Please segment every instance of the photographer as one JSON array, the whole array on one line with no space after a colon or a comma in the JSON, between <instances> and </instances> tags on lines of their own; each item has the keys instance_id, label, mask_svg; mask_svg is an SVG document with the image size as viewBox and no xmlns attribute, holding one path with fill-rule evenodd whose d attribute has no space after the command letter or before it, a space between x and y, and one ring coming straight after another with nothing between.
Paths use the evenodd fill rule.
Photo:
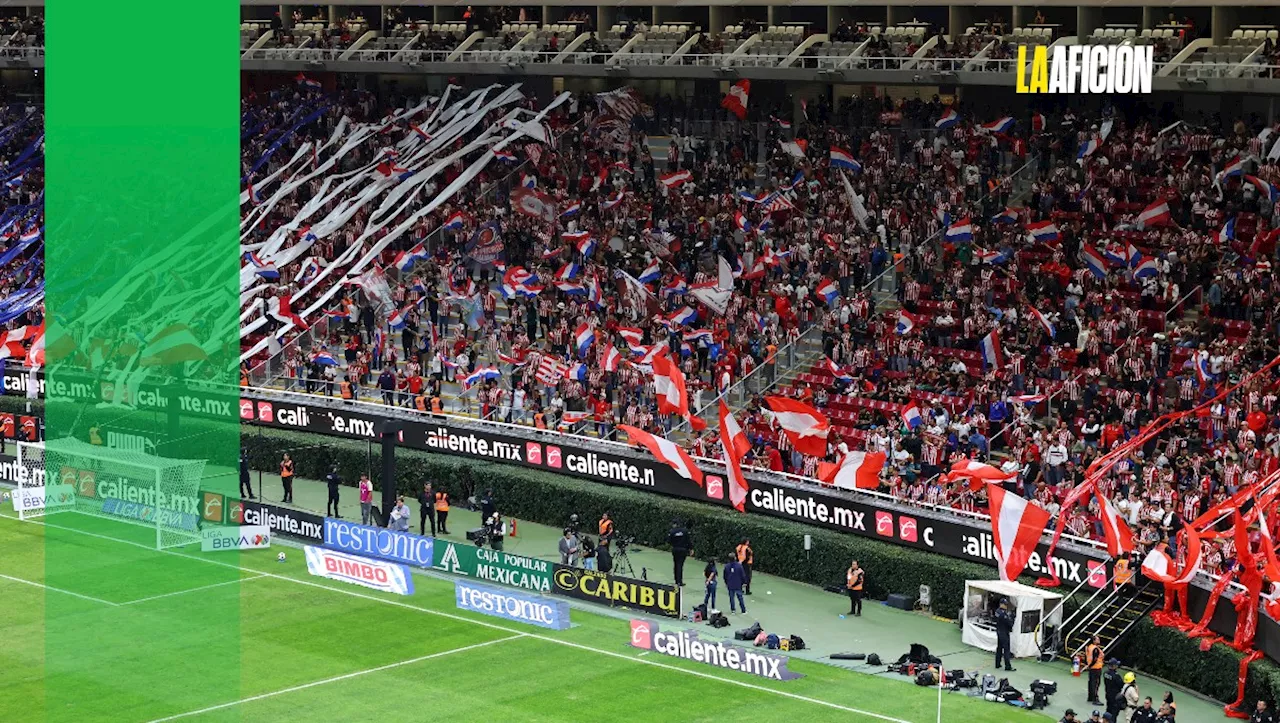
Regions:
<instances>
[{"instance_id":1,"label":"photographer","mask_svg":"<svg viewBox=\"0 0 1280 723\"><path fill-rule=\"evenodd\" d=\"M561 564L572 566L576 565L576 559L579 553L579 547L577 539L573 536L571 528L567 527L563 529L563 536L559 542L559 551L561 559Z\"/></svg>"},{"instance_id":2,"label":"photographer","mask_svg":"<svg viewBox=\"0 0 1280 723\"><path fill-rule=\"evenodd\" d=\"M668 542L671 547L675 584L683 587L683 569L685 562L691 551L691 541L687 530L676 519L671 522L671 529L668 536Z\"/></svg>"},{"instance_id":3,"label":"photographer","mask_svg":"<svg viewBox=\"0 0 1280 723\"><path fill-rule=\"evenodd\" d=\"M585 570L597 570L597 549L592 539L588 536L583 535L579 539L582 553L582 565Z\"/></svg>"},{"instance_id":4,"label":"photographer","mask_svg":"<svg viewBox=\"0 0 1280 723\"><path fill-rule=\"evenodd\" d=\"M495 511L485 520L485 529L491 548L497 551L503 550L506 527L505 523L500 513Z\"/></svg>"}]
</instances>

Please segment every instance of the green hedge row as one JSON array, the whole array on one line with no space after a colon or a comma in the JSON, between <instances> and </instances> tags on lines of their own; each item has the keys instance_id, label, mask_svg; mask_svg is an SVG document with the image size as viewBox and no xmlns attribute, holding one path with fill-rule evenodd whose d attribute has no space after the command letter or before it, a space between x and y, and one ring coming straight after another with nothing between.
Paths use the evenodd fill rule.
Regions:
<instances>
[{"instance_id":1,"label":"green hedge row","mask_svg":"<svg viewBox=\"0 0 1280 723\"><path fill-rule=\"evenodd\" d=\"M1207 651L1199 650L1200 641L1191 639L1179 630L1157 627L1149 617L1143 617L1121 644L1115 655L1127 665L1219 701L1234 701L1238 694L1238 669L1244 655L1224 644L1215 644ZM1251 712L1259 699L1267 700L1273 710L1280 699L1280 666L1265 657L1249 665L1243 710ZM1158 700L1163 691L1147 688L1142 691Z\"/></svg>"},{"instance_id":2,"label":"green hedge row","mask_svg":"<svg viewBox=\"0 0 1280 723\"><path fill-rule=\"evenodd\" d=\"M992 568L859 537L757 515L744 515L725 509L514 466L401 449L397 453L397 484L401 491L412 494L427 479L459 498L493 488L507 516L562 527L573 513L591 524L608 510L620 529L648 546L663 547L672 519L679 519L690 529L696 554L723 557L745 536L752 540L759 571L815 585L843 584L849 561L856 558L867 571L868 595L881 600L891 593L902 593L915 600L921 584L930 585L934 610L953 618L961 605L965 580L991 577ZM294 455L300 477L320 478L336 463L345 481L355 479L362 473L381 469L381 449L362 442L327 439L325 446ZM282 452L316 445L316 435L247 427L242 437L252 468L275 472ZM803 534L812 535L812 551L803 550Z\"/></svg>"}]
</instances>

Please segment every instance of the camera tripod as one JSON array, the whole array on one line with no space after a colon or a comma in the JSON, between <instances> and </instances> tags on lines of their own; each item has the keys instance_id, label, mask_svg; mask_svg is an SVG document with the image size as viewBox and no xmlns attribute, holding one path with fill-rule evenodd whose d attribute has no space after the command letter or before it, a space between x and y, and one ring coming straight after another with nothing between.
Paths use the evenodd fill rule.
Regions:
<instances>
[{"instance_id":1,"label":"camera tripod","mask_svg":"<svg viewBox=\"0 0 1280 723\"><path fill-rule=\"evenodd\" d=\"M612 556L612 572L619 574L624 574L630 577L636 577L625 545L619 545L616 552Z\"/></svg>"}]
</instances>

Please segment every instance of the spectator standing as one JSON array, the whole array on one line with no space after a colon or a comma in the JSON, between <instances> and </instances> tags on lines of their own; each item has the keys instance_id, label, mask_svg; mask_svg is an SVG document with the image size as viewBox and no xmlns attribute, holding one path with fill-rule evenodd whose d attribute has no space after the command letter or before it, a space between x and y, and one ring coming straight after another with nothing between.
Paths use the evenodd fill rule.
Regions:
<instances>
[{"instance_id":1,"label":"spectator standing","mask_svg":"<svg viewBox=\"0 0 1280 723\"><path fill-rule=\"evenodd\" d=\"M707 608L708 612L716 608L717 602L716 602L718 582L718 577L715 558L711 558L707 563L704 569L704 577L705 589L703 605Z\"/></svg>"},{"instance_id":2,"label":"spectator standing","mask_svg":"<svg viewBox=\"0 0 1280 723\"><path fill-rule=\"evenodd\" d=\"M368 525L370 520L372 496L372 484L367 474L362 474L358 484L358 490L361 513L362 524Z\"/></svg>"},{"instance_id":3,"label":"spectator standing","mask_svg":"<svg viewBox=\"0 0 1280 723\"><path fill-rule=\"evenodd\" d=\"M341 519L338 509L341 478L339 474L337 464L331 468L330 474L326 475L326 480L328 491L328 496L326 506L326 515Z\"/></svg>"},{"instance_id":4,"label":"spectator standing","mask_svg":"<svg viewBox=\"0 0 1280 723\"><path fill-rule=\"evenodd\" d=\"M436 519L433 506L434 502L434 495L432 483L430 481L426 481L419 492L418 499L420 523L420 535L426 536L427 523L430 522L431 536L436 536Z\"/></svg>"},{"instance_id":5,"label":"spectator standing","mask_svg":"<svg viewBox=\"0 0 1280 723\"><path fill-rule=\"evenodd\" d=\"M745 599L743 595L743 586L745 582L745 573L741 563L737 559L736 555L731 555L729 561L724 565L723 577L729 596L731 613L738 612L737 607L741 607L741 613L746 614Z\"/></svg>"}]
</instances>

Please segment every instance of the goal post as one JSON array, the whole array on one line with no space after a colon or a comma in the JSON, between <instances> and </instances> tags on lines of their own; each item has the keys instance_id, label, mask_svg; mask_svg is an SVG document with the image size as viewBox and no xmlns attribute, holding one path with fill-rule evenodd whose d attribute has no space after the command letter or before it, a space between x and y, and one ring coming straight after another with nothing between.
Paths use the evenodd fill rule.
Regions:
<instances>
[{"instance_id":1,"label":"goal post","mask_svg":"<svg viewBox=\"0 0 1280 723\"><path fill-rule=\"evenodd\" d=\"M60 484L56 478L50 481L46 474L43 442L18 442L14 476L18 485L12 495L13 508L20 519L27 520L73 509L74 505L74 488Z\"/></svg>"},{"instance_id":2,"label":"goal post","mask_svg":"<svg viewBox=\"0 0 1280 723\"><path fill-rule=\"evenodd\" d=\"M56 491L60 500L69 492L69 509L78 513L142 527L154 528L156 549L179 547L200 541L200 485L206 461L158 457L139 450L114 449L90 444L71 438L46 440L41 454L45 478L59 480Z\"/></svg>"}]
</instances>

